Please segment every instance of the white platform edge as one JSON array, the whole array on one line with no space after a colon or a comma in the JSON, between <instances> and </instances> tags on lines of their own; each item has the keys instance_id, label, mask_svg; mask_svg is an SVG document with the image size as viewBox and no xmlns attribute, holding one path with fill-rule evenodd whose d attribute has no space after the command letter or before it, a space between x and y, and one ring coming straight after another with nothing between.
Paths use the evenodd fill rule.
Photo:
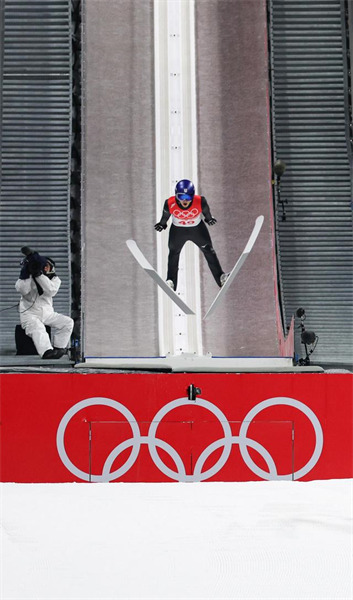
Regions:
<instances>
[{"instance_id":1,"label":"white platform edge","mask_svg":"<svg viewBox=\"0 0 353 600\"><path fill-rule=\"evenodd\" d=\"M177 355L177 356L134 358L115 357L109 358L86 358L85 362L79 363L75 365L75 369L90 369L145 370L162 371L169 370L173 372L238 372L289 372L293 373L300 372L324 372L323 368L316 366L306 366L304 367L294 366L292 358L280 357L220 357L189 355Z\"/></svg>"}]
</instances>

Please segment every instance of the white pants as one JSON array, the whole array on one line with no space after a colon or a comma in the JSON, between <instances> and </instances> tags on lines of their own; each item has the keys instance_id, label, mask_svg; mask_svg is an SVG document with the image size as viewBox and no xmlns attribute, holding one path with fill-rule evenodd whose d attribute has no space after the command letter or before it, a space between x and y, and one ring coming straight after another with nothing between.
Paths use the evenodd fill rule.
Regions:
<instances>
[{"instance_id":1,"label":"white pants","mask_svg":"<svg viewBox=\"0 0 353 600\"><path fill-rule=\"evenodd\" d=\"M42 320L37 316L28 312L27 316L22 316L21 321L22 328L25 329L25 333L31 337L38 353L42 356L46 351L54 347L59 348L67 348L71 335L74 323L70 317L54 312L47 316ZM52 339L53 345L45 328L46 325L52 327Z\"/></svg>"}]
</instances>

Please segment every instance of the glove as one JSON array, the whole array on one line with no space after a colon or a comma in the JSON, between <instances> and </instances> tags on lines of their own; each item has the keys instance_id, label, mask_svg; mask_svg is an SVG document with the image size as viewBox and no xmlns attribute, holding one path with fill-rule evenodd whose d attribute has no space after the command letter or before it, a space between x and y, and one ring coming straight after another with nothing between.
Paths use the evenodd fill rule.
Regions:
<instances>
[{"instance_id":1,"label":"glove","mask_svg":"<svg viewBox=\"0 0 353 600\"><path fill-rule=\"evenodd\" d=\"M213 217L210 218L210 219L205 222L210 226L211 226L217 223L217 220Z\"/></svg>"},{"instance_id":2,"label":"glove","mask_svg":"<svg viewBox=\"0 0 353 600\"><path fill-rule=\"evenodd\" d=\"M37 261L33 260L29 262L28 269L31 276L32 274L32 277L37 277L42 274L42 271L41 266Z\"/></svg>"},{"instance_id":3,"label":"glove","mask_svg":"<svg viewBox=\"0 0 353 600\"><path fill-rule=\"evenodd\" d=\"M48 272L43 272L43 273L47 278L51 280L55 277L56 277L56 273Z\"/></svg>"},{"instance_id":4,"label":"glove","mask_svg":"<svg viewBox=\"0 0 353 600\"><path fill-rule=\"evenodd\" d=\"M29 263L25 262L22 267L20 272L19 279L24 280L29 278L30 276L30 274L28 268L28 264Z\"/></svg>"},{"instance_id":5,"label":"glove","mask_svg":"<svg viewBox=\"0 0 353 600\"><path fill-rule=\"evenodd\" d=\"M160 232L165 229L166 229L167 226L162 224L163 223L159 222L155 224L154 227L156 231Z\"/></svg>"}]
</instances>

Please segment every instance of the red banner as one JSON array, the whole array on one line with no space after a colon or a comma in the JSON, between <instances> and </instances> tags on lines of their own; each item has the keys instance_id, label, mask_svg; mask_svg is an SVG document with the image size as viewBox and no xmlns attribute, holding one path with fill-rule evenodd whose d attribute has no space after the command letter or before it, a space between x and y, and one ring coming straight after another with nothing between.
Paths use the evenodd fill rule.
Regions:
<instances>
[{"instance_id":1,"label":"red banner","mask_svg":"<svg viewBox=\"0 0 353 600\"><path fill-rule=\"evenodd\" d=\"M352 375L346 374L66 374L1 374L1 481L25 482L116 481L134 482L181 481L236 481L294 479L308 480L353 477L352 444ZM188 399L188 387L192 384L201 389L194 401Z\"/></svg>"}]
</instances>

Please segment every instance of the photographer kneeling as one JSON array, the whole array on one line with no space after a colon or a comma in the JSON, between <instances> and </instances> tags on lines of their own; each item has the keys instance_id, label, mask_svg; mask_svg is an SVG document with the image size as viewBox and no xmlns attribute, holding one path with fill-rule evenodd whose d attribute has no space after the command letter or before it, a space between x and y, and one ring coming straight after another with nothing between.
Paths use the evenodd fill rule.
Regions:
<instances>
[{"instance_id":1,"label":"photographer kneeling","mask_svg":"<svg viewBox=\"0 0 353 600\"><path fill-rule=\"evenodd\" d=\"M55 262L47 257L42 256L25 246L21 251L26 257L23 261L19 278L14 286L21 295L19 307L21 325L27 335L31 337L38 353L44 359L58 359L66 354L74 323L70 317L54 312L52 299L57 293L61 284L60 278L55 274ZM52 329L53 346L45 327L49 325Z\"/></svg>"}]
</instances>

